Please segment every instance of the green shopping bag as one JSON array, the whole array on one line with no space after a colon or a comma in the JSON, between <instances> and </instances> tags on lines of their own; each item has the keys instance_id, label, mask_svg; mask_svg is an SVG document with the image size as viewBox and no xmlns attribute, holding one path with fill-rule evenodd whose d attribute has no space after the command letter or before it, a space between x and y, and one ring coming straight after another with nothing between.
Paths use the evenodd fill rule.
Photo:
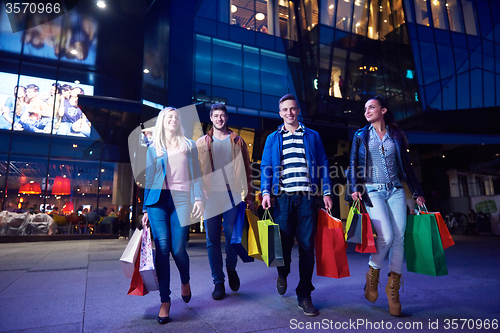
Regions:
<instances>
[{"instance_id":1,"label":"green shopping bag","mask_svg":"<svg viewBox=\"0 0 500 333\"><path fill-rule=\"evenodd\" d=\"M345 238L347 242L362 244L362 215L358 207L360 207L360 202L358 198L353 204L350 209L346 223L346 229Z\"/></svg>"},{"instance_id":2,"label":"green shopping bag","mask_svg":"<svg viewBox=\"0 0 500 333\"><path fill-rule=\"evenodd\" d=\"M267 209L264 213L263 219L258 221L258 225L259 239L261 247L262 253L262 257L268 267L273 267L284 266L283 252L282 247L279 225L275 224L272 220L271 215Z\"/></svg>"},{"instance_id":3,"label":"green shopping bag","mask_svg":"<svg viewBox=\"0 0 500 333\"><path fill-rule=\"evenodd\" d=\"M445 258L444 251L435 216L430 214L422 215L408 215L407 220L407 224L405 234L405 256L408 271L427 275L436 276L448 275L447 266Z\"/></svg>"}]
</instances>

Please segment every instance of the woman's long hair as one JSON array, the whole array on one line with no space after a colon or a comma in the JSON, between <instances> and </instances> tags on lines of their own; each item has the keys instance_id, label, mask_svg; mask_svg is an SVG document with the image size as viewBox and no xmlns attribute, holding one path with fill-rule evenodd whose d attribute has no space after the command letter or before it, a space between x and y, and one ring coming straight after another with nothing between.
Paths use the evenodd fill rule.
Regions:
<instances>
[{"instance_id":1,"label":"woman's long hair","mask_svg":"<svg viewBox=\"0 0 500 333\"><path fill-rule=\"evenodd\" d=\"M157 156L161 156L166 153L168 148L172 145L176 146L182 153L186 153L189 147L188 143L188 139L185 137L183 127L182 129L180 114L178 110L172 107L165 107L159 114L156 121L156 124L153 131L153 146L156 150ZM177 129L173 135L174 137L171 143L167 140L166 131L164 124L166 118L168 113L173 111L176 112L178 116L179 125Z\"/></svg>"},{"instance_id":2,"label":"woman's long hair","mask_svg":"<svg viewBox=\"0 0 500 333\"><path fill-rule=\"evenodd\" d=\"M384 115L384 121L385 123L389 128L392 136L396 138L404 141L406 148L409 144L406 136L404 132L396 122L392 112L388 106L387 102L386 101L381 95L378 95L370 99L377 100L382 108L386 108L388 110L387 111Z\"/></svg>"}]
</instances>

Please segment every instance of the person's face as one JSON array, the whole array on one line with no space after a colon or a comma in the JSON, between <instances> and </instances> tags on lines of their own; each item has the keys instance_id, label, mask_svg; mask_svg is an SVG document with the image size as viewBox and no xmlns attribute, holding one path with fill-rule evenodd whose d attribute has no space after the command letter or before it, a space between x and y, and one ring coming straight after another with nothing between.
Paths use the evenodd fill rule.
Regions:
<instances>
[{"instance_id":1,"label":"person's face","mask_svg":"<svg viewBox=\"0 0 500 333\"><path fill-rule=\"evenodd\" d=\"M64 98L69 99L69 98L71 91L69 90L62 90L61 95Z\"/></svg>"},{"instance_id":2,"label":"person's face","mask_svg":"<svg viewBox=\"0 0 500 333\"><path fill-rule=\"evenodd\" d=\"M34 88L30 88L26 90L26 95L28 99L30 99L34 98L37 94L37 93Z\"/></svg>"},{"instance_id":3,"label":"person's face","mask_svg":"<svg viewBox=\"0 0 500 333\"><path fill-rule=\"evenodd\" d=\"M79 105L78 104L78 97L76 96L71 96L70 95L69 100L70 105L75 106Z\"/></svg>"},{"instance_id":4,"label":"person's face","mask_svg":"<svg viewBox=\"0 0 500 333\"><path fill-rule=\"evenodd\" d=\"M55 95L56 91L56 87L55 86L51 86L50 93L52 96Z\"/></svg>"},{"instance_id":5,"label":"person's face","mask_svg":"<svg viewBox=\"0 0 500 333\"><path fill-rule=\"evenodd\" d=\"M180 125L180 121L179 116L176 110L172 110L168 112L167 113L164 119L164 128L169 131L174 132L178 129Z\"/></svg>"},{"instance_id":6,"label":"person's face","mask_svg":"<svg viewBox=\"0 0 500 333\"><path fill-rule=\"evenodd\" d=\"M210 118L213 125L217 130L222 130L226 127L228 118L224 111L220 110L214 110L211 115Z\"/></svg>"},{"instance_id":7,"label":"person's face","mask_svg":"<svg viewBox=\"0 0 500 333\"><path fill-rule=\"evenodd\" d=\"M364 112L365 117L368 122L373 123L383 120L384 115L387 111L387 109L382 107L379 102L378 100L372 99L368 101L367 101L365 105L365 114Z\"/></svg>"},{"instance_id":8,"label":"person's face","mask_svg":"<svg viewBox=\"0 0 500 333\"><path fill-rule=\"evenodd\" d=\"M293 100L286 100L280 104L280 114L281 118L285 121L283 122L288 125L295 126L298 124L298 117L300 113L300 109L298 104L297 101Z\"/></svg>"},{"instance_id":9,"label":"person's face","mask_svg":"<svg viewBox=\"0 0 500 333\"><path fill-rule=\"evenodd\" d=\"M26 91L25 90L21 88L22 89L18 89L17 92L17 98L19 99L23 99L25 97L26 93Z\"/></svg>"},{"instance_id":10,"label":"person's face","mask_svg":"<svg viewBox=\"0 0 500 333\"><path fill-rule=\"evenodd\" d=\"M78 97L78 95L82 93L80 89L74 89L72 90L71 91L71 97Z\"/></svg>"}]
</instances>

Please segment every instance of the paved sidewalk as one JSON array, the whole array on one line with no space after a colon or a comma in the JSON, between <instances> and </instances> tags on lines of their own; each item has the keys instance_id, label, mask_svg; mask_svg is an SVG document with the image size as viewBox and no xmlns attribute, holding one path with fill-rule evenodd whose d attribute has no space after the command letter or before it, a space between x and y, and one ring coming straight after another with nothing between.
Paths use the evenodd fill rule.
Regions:
<instances>
[{"instance_id":1,"label":"paved sidewalk","mask_svg":"<svg viewBox=\"0 0 500 333\"><path fill-rule=\"evenodd\" d=\"M368 255L356 253L351 245L348 251L351 277L338 279L314 276L313 281L316 288L312 295L314 304L321 312L317 318L306 317L297 306L294 290L298 281L298 252L295 245L292 260L292 271L288 280L289 289L283 297L276 293L276 268L266 268L264 262L245 263L239 262L237 268L241 281L240 292L233 293L226 282L227 297L220 302L210 299L213 287L203 234L191 235L190 246L192 300L187 305L180 299L180 282L178 272L172 260L172 295L171 322L161 327L156 321L160 303L157 291L143 297L126 295L130 281L124 277L118 260L128 240L80 240L49 242L0 244L0 332L197 332L287 332L296 331L303 327L312 329L304 331L355 332L393 332L399 324L404 326L397 331L416 332L453 332L451 324L458 324L457 332L477 332L476 326L485 320L500 320L500 238L496 236L455 236L456 245L446 250L449 276L434 277L404 272L404 290L401 294L404 315L400 318L389 316L387 309L387 299L383 291L387 282L387 269L381 271L380 297L374 305L364 299L363 289ZM472 319L466 322L459 319Z\"/></svg>"}]
</instances>

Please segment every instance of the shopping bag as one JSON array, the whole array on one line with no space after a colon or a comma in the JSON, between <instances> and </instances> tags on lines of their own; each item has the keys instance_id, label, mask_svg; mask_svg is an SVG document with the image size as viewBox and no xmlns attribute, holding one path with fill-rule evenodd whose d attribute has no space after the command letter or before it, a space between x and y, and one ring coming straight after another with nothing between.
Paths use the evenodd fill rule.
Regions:
<instances>
[{"instance_id":1,"label":"shopping bag","mask_svg":"<svg viewBox=\"0 0 500 333\"><path fill-rule=\"evenodd\" d=\"M433 276L440 276L448 274L444 251L435 217L433 214L423 214L421 215L408 215L407 220L407 224L405 234L405 256L408 271Z\"/></svg>"},{"instance_id":2,"label":"shopping bag","mask_svg":"<svg viewBox=\"0 0 500 333\"><path fill-rule=\"evenodd\" d=\"M255 214L254 215L250 209L246 209L245 213L248 224L248 233L247 237L248 241L248 255L256 259L263 261L262 256L261 257L262 251L260 245L258 227L258 218Z\"/></svg>"},{"instance_id":3,"label":"shopping bag","mask_svg":"<svg viewBox=\"0 0 500 333\"><path fill-rule=\"evenodd\" d=\"M318 226L315 237L317 275L326 277L339 278L350 276L346 252L346 245L341 221L335 218L322 208L318 215Z\"/></svg>"},{"instance_id":4,"label":"shopping bag","mask_svg":"<svg viewBox=\"0 0 500 333\"><path fill-rule=\"evenodd\" d=\"M151 235L149 227L145 227L142 231L141 241L140 262L140 266L139 271L142 279L147 291L151 291L158 290L158 281L156 271L154 264L154 253L151 240Z\"/></svg>"},{"instance_id":5,"label":"shopping bag","mask_svg":"<svg viewBox=\"0 0 500 333\"><path fill-rule=\"evenodd\" d=\"M449 231L444 220L439 212L428 212L427 208L424 203L422 211L419 207L419 211L423 214L432 214L435 216L441 240L443 247L443 249L446 249L451 246L455 244Z\"/></svg>"},{"instance_id":6,"label":"shopping bag","mask_svg":"<svg viewBox=\"0 0 500 333\"><path fill-rule=\"evenodd\" d=\"M125 277L131 279L135 268L135 263L137 260L141 243L141 230L137 229L136 228L126 247L120 259L122 269L124 273Z\"/></svg>"},{"instance_id":7,"label":"shopping bag","mask_svg":"<svg viewBox=\"0 0 500 333\"><path fill-rule=\"evenodd\" d=\"M360 215L362 215L361 231L362 233L362 240L361 244L356 245L355 251L361 253L375 253L377 252L375 244L374 231L374 227L365 207L361 203L362 211L364 208L364 212Z\"/></svg>"},{"instance_id":8,"label":"shopping bag","mask_svg":"<svg viewBox=\"0 0 500 333\"><path fill-rule=\"evenodd\" d=\"M360 204L359 200L356 200L350 209L347 220L346 225L346 234L345 238L347 242L356 243L362 243L362 235L361 231L362 227L362 216L358 208Z\"/></svg>"},{"instance_id":9,"label":"shopping bag","mask_svg":"<svg viewBox=\"0 0 500 333\"><path fill-rule=\"evenodd\" d=\"M284 266L283 252L282 247L279 225L272 222L270 214L267 209L264 214L263 220L259 220L258 223L259 239L261 247L262 253L262 257L264 261L268 267L273 267Z\"/></svg>"},{"instance_id":10,"label":"shopping bag","mask_svg":"<svg viewBox=\"0 0 500 333\"><path fill-rule=\"evenodd\" d=\"M234 225L233 230L232 236L230 242L231 245L242 260L244 262L253 262L254 258L248 255L248 234L249 226L248 221L245 216L246 202L242 201L238 206L238 213L237 218Z\"/></svg>"},{"instance_id":11,"label":"shopping bag","mask_svg":"<svg viewBox=\"0 0 500 333\"><path fill-rule=\"evenodd\" d=\"M129 295L133 295L142 296L146 295L149 293L143 282L140 272L139 273L140 264L139 260L136 260L134 265L134 269L130 285L130 287L127 294Z\"/></svg>"}]
</instances>

